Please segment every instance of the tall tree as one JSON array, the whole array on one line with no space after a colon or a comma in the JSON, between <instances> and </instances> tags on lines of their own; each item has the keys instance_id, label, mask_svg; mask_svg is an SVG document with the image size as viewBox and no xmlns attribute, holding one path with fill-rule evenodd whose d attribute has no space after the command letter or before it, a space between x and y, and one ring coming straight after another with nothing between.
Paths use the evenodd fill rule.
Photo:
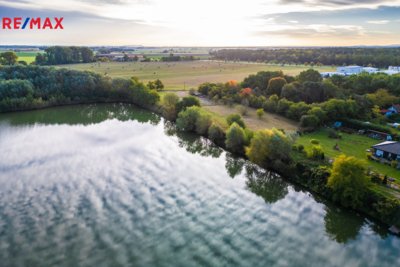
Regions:
<instances>
[{"instance_id":1,"label":"tall tree","mask_svg":"<svg viewBox=\"0 0 400 267\"><path fill-rule=\"evenodd\" d=\"M355 157L349 157L344 155L340 155L335 159L330 177L328 179L327 186L332 189L334 199L339 202L343 205L347 207L357 208L363 205L362 204L369 186L369 181L365 173L366 170L363 162Z\"/></svg>"},{"instance_id":2,"label":"tall tree","mask_svg":"<svg viewBox=\"0 0 400 267\"><path fill-rule=\"evenodd\" d=\"M0 62L3 64L8 65L12 65L16 64L18 57L15 52L9 51L8 51L0 54Z\"/></svg>"}]
</instances>

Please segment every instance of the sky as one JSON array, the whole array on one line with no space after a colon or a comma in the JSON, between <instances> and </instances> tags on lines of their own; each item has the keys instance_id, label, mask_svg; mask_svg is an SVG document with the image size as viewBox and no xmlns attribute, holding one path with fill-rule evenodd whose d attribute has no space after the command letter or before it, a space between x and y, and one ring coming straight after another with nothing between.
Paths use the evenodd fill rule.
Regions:
<instances>
[{"instance_id":1,"label":"sky","mask_svg":"<svg viewBox=\"0 0 400 267\"><path fill-rule=\"evenodd\" d=\"M0 45L18 44L23 45L111 45L178 46L341 46L364 45L392 45L400 43L400 0L326 0L201 0L0 0L0 17L64 17L63 24L65 30L9 30L0 28Z\"/></svg>"}]
</instances>

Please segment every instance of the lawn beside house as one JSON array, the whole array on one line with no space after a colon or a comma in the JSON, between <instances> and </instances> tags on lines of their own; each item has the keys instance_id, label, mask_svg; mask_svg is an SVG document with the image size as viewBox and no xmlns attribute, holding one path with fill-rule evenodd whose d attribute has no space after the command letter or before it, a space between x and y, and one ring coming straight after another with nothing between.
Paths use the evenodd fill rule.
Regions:
<instances>
[{"instance_id":1,"label":"lawn beside house","mask_svg":"<svg viewBox=\"0 0 400 267\"><path fill-rule=\"evenodd\" d=\"M367 159L366 154L366 150L371 148L371 146L382 142L362 135L354 134L341 133L342 137L341 139L337 139L329 138L327 129L323 129L321 130L300 136L295 143L304 145L305 149L311 147L310 140L315 139L319 141L327 157L332 158L342 154L353 156L366 162L367 167L370 167L372 171L395 178L397 182L400 182L400 170L395 169L390 166L386 165L373 161ZM338 144L340 151L334 149L334 145Z\"/></svg>"}]
</instances>

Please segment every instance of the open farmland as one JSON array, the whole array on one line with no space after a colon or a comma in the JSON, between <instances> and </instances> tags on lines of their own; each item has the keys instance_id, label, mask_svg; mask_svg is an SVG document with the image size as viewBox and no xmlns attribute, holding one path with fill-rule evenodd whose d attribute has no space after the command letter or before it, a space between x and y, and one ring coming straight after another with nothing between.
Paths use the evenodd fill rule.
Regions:
<instances>
[{"instance_id":1,"label":"open farmland","mask_svg":"<svg viewBox=\"0 0 400 267\"><path fill-rule=\"evenodd\" d=\"M162 80L167 90L183 90L197 87L200 84L206 82L225 82L231 80L235 80L240 81L247 76L255 73L259 71L271 71L282 70L285 74L292 75L296 75L300 72L311 67L300 65L286 65L286 66L255 63L233 62L227 62L202 60L200 61L176 62L117 62L99 63L101 62L83 64L61 65L60 67L71 69L92 71L112 77L121 77L128 78L134 76L145 82L156 79ZM333 71L334 67L323 66L314 68L319 71Z\"/></svg>"}]
</instances>

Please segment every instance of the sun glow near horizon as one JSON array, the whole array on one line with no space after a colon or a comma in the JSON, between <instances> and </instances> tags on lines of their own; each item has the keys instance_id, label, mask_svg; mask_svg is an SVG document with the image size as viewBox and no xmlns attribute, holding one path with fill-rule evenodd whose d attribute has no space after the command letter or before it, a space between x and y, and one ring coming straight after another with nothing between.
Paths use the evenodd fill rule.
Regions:
<instances>
[{"instance_id":1,"label":"sun glow near horizon","mask_svg":"<svg viewBox=\"0 0 400 267\"><path fill-rule=\"evenodd\" d=\"M278 46L319 45L323 46L342 45L372 45L395 44L400 37L400 1L364 1L344 0L339 5L337 1L306 0L302 1L282 0L263 1L259 0L249 0L245 2L236 2L225 0L189 0L185 1L179 0L103 0L99 1L89 0L54 1L46 0L36 1L30 0L20 1L0 0L0 12L9 10L21 16L25 13L56 14L62 13L65 17L66 29L63 33L28 33L2 32L5 37L2 41L10 44L25 43L28 38L33 43L49 44L118 45L195 46Z\"/></svg>"}]
</instances>

